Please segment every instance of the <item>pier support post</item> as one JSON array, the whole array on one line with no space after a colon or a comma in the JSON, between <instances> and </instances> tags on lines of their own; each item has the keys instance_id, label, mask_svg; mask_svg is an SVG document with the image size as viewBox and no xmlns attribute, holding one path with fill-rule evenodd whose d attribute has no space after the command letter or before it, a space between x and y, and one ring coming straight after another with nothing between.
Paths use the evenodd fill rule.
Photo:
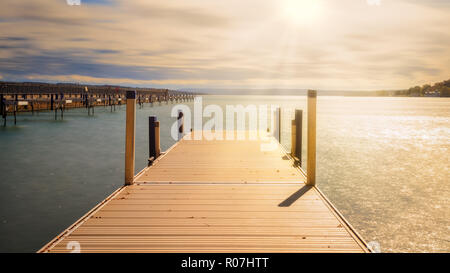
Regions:
<instances>
[{"instance_id":1,"label":"pier support post","mask_svg":"<svg viewBox=\"0 0 450 273\"><path fill-rule=\"evenodd\" d=\"M149 153L148 166L152 165L153 161L160 156L160 128L160 124L157 120L156 116L150 116L149 119Z\"/></svg>"},{"instance_id":2,"label":"pier support post","mask_svg":"<svg viewBox=\"0 0 450 273\"><path fill-rule=\"evenodd\" d=\"M316 182L316 111L317 95L317 91L313 90L308 90L308 115L307 126L308 126L307 139L307 185L311 186L315 186Z\"/></svg>"},{"instance_id":3,"label":"pier support post","mask_svg":"<svg viewBox=\"0 0 450 273\"><path fill-rule=\"evenodd\" d=\"M18 94L15 95L14 110L14 125L18 124L17 123L17 120L16 113L18 110Z\"/></svg>"},{"instance_id":4,"label":"pier support post","mask_svg":"<svg viewBox=\"0 0 450 273\"><path fill-rule=\"evenodd\" d=\"M6 126L7 111L6 104L6 99L5 101L4 96L2 93L1 98L1 114L4 120L4 126Z\"/></svg>"},{"instance_id":5,"label":"pier support post","mask_svg":"<svg viewBox=\"0 0 450 273\"><path fill-rule=\"evenodd\" d=\"M134 180L135 158L135 137L136 115L136 91L126 91L126 130L125 161L125 185L132 185Z\"/></svg>"},{"instance_id":6,"label":"pier support post","mask_svg":"<svg viewBox=\"0 0 450 273\"><path fill-rule=\"evenodd\" d=\"M184 115L182 111L180 110L179 109L178 114L177 121L179 130L178 131L178 141L179 141L183 138L184 132Z\"/></svg>"},{"instance_id":7,"label":"pier support post","mask_svg":"<svg viewBox=\"0 0 450 273\"><path fill-rule=\"evenodd\" d=\"M155 121L155 143L156 153L156 157L159 157L161 155L160 142L160 123L159 121Z\"/></svg>"},{"instance_id":8,"label":"pier support post","mask_svg":"<svg viewBox=\"0 0 450 273\"><path fill-rule=\"evenodd\" d=\"M291 122L291 155L294 159L295 161L296 149L296 121L294 118Z\"/></svg>"},{"instance_id":9,"label":"pier support post","mask_svg":"<svg viewBox=\"0 0 450 273\"><path fill-rule=\"evenodd\" d=\"M2 94L0 94L0 113L3 118L4 115L4 95Z\"/></svg>"},{"instance_id":10,"label":"pier support post","mask_svg":"<svg viewBox=\"0 0 450 273\"><path fill-rule=\"evenodd\" d=\"M277 141L281 143L281 108L279 107L277 107L274 112L272 117L274 120L275 121L271 124L274 124L273 132L273 136L277 139Z\"/></svg>"},{"instance_id":11,"label":"pier support post","mask_svg":"<svg viewBox=\"0 0 450 273\"><path fill-rule=\"evenodd\" d=\"M295 125L295 136L294 140L295 144L295 150L293 154L294 158L299 164L301 167L302 163L302 131L303 125L302 127L303 114L303 110L297 109L296 108L295 115L295 121L294 119Z\"/></svg>"}]
</instances>

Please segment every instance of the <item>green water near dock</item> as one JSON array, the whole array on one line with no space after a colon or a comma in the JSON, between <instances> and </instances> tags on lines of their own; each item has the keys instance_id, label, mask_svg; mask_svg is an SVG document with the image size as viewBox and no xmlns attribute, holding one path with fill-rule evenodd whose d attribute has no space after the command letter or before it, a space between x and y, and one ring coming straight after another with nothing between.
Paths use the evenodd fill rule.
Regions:
<instances>
[{"instance_id":1,"label":"green water near dock","mask_svg":"<svg viewBox=\"0 0 450 273\"><path fill-rule=\"evenodd\" d=\"M380 242L382 252L450 252L450 181L449 177L450 119L450 98L393 98L319 97L317 108L317 183L327 196L366 240ZM111 112L109 107L95 107L95 116L88 116L86 109L73 109L64 113L64 120L55 120L52 112L42 112L33 116L29 113L19 114L16 127L12 122L12 118L8 116L8 126L0 130L0 252L34 252L70 225L124 183L125 105ZM148 116L156 115L161 123L161 147L163 151L175 142L170 136L170 127L176 119L169 116L173 104L156 104L152 107L146 103L143 108L137 107L136 172L146 167L148 152ZM290 121L293 117L292 110L296 108L306 109L306 97L236 96L203 96L203 104L217 104L222 107L228 104L279 104L282 108L282 144L290 150Z\"/></svg>"},{"instance_id":2,"label":"green water near dock","mask_svg":"<svg viewBox=\"0 0 450 273\"><path fill-rule=\"evenodd\" d=\"M64 119L54 120L53 112L42 112L33 116L28 112L17 116L17 125L14 126L12 117L8 117L8 126L0 129L0 199L1 203L0 252L34 252L43 245L123 184L124 170L125 118L125 106L118 106L115 112L111 112L109 107L95 107L95 115L88 117L86 108L72 109L65 112ZM136 162L136 172L146 167L148 155L148 115L156 115L163 125L171 124L175 119L170 117L171 104L155 103L154 108L147 104L142 108L137 107ZM169 126L164 126L161 130L161 147L164 151L175 142L169 136Z\"/></svg>"}]
</instances>

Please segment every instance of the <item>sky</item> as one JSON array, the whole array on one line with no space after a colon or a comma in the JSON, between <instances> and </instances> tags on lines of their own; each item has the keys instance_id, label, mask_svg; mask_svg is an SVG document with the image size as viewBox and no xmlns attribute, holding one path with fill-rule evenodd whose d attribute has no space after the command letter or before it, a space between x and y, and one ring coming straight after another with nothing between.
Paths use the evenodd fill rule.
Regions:
<instances>
[{"instance_id":1,"label":"sky","mask_svg":"<svg viewBox=\"0 0 450 273\"><path fill-rule=\"evenodd\" d=\"M78 0L0 0L0 81L15 81L76 82L80 83L156 87L177 89L196 88L260 89L271 88L334 90L377 90L400 89L450 79L450 0L181 0L81 0L80 5L73 5Z\"/></svg>"}]
</instances>

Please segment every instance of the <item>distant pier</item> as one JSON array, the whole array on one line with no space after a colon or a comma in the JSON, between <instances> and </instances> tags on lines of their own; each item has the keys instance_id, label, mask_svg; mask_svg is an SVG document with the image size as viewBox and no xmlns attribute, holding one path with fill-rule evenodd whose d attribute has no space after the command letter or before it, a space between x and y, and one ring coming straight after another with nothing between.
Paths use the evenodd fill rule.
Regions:
<instances>
[{"instance_id":1,"label":"distant pier","mask_svg":"<svg viewBox=\"0 0 450 273\"><path fill-rule=\"evenodd\" d=\"M61 84L29 83L0 82L0 115L3 120L3 126L6 126L7 122L8 116L12 116L16 125L17 121L16 116L18 112L31 112L32 114L42 111L55 111L55 120L59 117L63 118L65 110L75 108L86 108L88 114L94 113L94 106L101 106L110 107L111 111L115 111L116 105L121 105L125 103L125 92L131 88L115 86L82 85L74 84ZM141 106L146 103L179 102L183 102L193 100L195 94L188 92L174 91L166 89L134 88L137 93L136 103Z\"/></svg>"}]
</instances>

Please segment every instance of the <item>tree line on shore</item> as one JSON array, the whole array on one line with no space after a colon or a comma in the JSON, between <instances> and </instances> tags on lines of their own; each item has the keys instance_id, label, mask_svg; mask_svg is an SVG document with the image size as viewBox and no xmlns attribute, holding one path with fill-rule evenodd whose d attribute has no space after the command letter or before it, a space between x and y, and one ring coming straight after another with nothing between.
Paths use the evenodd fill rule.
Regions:
<instances>
[{"instance_id":1,"label":"tree line on shore","mask_svg":"<svg viewBox=\"0 0 450 273\"><path fill-rule=\"evenodd\" d=\"M450 97L450 79L445 81L436 83L434 85L426 84L422 86L417 86L409 88L409 89L393 91L378 91L376 95L383 96L399 96L422 97Z\"/></svg>"}]
</instances>

